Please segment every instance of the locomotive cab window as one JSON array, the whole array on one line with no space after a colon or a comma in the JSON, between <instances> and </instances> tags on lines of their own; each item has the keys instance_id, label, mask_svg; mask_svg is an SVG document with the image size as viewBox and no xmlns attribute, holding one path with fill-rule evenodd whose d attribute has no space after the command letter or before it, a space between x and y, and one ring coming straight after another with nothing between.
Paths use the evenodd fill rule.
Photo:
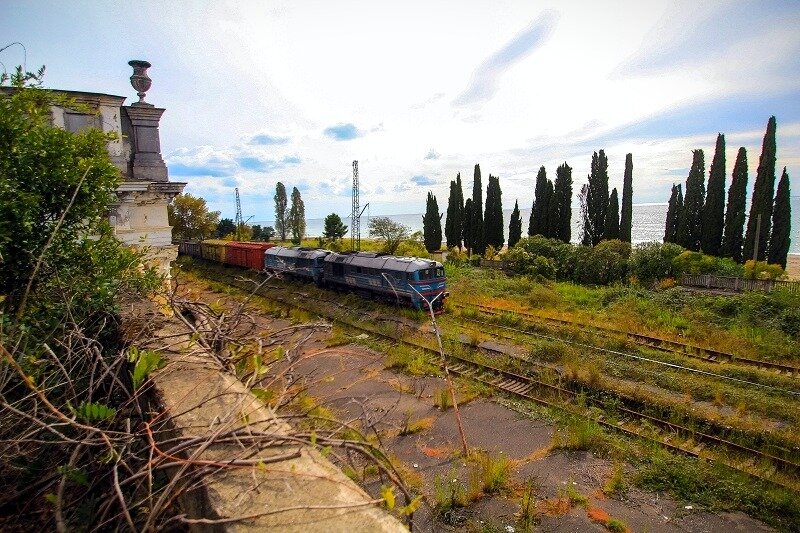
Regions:
<instances>
[{"instance_id":1,"label":"locomotive cab window","mask_svg":"<svg viewBox=\"0 0 800 533\"><path fill-rule=\"evenodd\" d=\"M445 276L443 267L437 267L436 270L436 276L437 278L441 278Z\"/></svg>"}]
</instances>

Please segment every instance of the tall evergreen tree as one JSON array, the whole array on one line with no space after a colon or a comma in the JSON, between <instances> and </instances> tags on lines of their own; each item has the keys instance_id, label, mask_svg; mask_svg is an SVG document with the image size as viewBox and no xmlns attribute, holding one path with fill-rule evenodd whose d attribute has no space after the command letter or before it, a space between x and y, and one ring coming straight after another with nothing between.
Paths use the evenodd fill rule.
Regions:
<instances>
[{"instance_id":1,"label":"tall evergreen tree","mask_svg":"<svg viewBox=\"0 0 800 533\"><path fill-rule=\"evenodd\" d=\"M292 242L299 245L305 234L306 226L304 203L297 187L294 187L291 196L291 205L287 220L292 236Z\"/></svg>"},{"instance_id":2,"label":"tall evergreen tree","mask_svg":"<svg viewBox=\"0 0 800 533\"><path fill-rule=\"evenodd\" d=\"M571 237L571 220L572 210L571 206L572 194L572 177L571 173L572 169L565 162L557 168L554 186L554 194L551 200L550 219L548 224L550 236L558 239L569 244Z\"/></svg>"},{"instance_id":3,"label":"tall evergreen tree","mask_svg":"<svg viewBox=\"0 0 800 533\"><path fill-rule=\"evenodd\" d=\"M614 188L609 198L609 201L604 219L605 219L604 240L619 239L620 231L619 203L617 189Z\"/></svg>"},{"instance_id":4,"label":"tall evergreen tree","mask_svg":"<svg viewBox=\"0 0 800 533\"><path fill-rule=\"evenodd\" d=\"M588 182L582 185L578 197L582 229L581 230L581 244L584 246L592 246L592 236L594 233L594 229L592 226L592 220L589 214L589 204L591 201L591 196Z\"/></svg>"},{"instance_id":5,"label":"tall evergreen tree","mask_svg":"<svg viewBox=\"0 0 800 533\"><path fill-rule=\"evenodd\" d=\"M429 253L437 251L441 248L442 239L441 218L436 197L430 192L428 192L426 204L426 212L423 216L423 236L426 249Z\"/></svg>"},{"instance_id":6,"label":"tall evergreen tree","mask_svg":"<svg viewBox=\"0 0 800 533\"><path fill-rule=\"evenodd\" d=\"M761 223L757 246L759 261L764 260L767 254L767 245L770 231L775 177L776 149L776 121L773 115L768 121L767 129L763 141L760 159L754 186L743 251L743 259L749 259L753 257L755 242L755 234L757 227L758 215L761 215Z\"/></svg>"},{"instance_id":7,"label":"tall evergreen tree","mask_svg":"<svg viewBox=\"0 0 800 533\"><path fill-rule=\"evenodd\" d=\"M532 204L530 218L529 217L528 235L531 236L539 234L543 235L544 233L542 229L544 217L547 213L545 197L546 195L546 170L543 165L538 172L535 184L534 199Z\"/></svg>"},{"instance_id":8,"label":"tall evergreen tree","mask_svg":"<svg viewBox=\"0 0 800 533\"><path fill-rule=\"evenodd\" d=\"M705 171L704 154L702 149L693 150L693 162L686 183L686 192L684 198L683 206L678 222L677 243L689 250L700 251L703 206L705 191Z\"/></svg>"},{"instance_id":9,"label":"tall evergreen tree","mask_svg":"<svg viewBox=\"0 0 800 533\"><path fill-rule=\"evenodd\" d=\"M473 243L472 220L472 207L473 203L471 198L467 198L464 205L463 218L463 239L464 245L467 250L468 254L472 255Z\"/></svg>"},{"instance_id":10,"label":"tall evergreen tree","mask_svg":"<svg viewBox=\"0 0 800 533\"><path fill-rule=\"evenodd\" d=\"M605 215L607 210L609 198L608 183L608 161L603 149L593 154L591 165L591 172L589 176L589 193L587 197L588 201L587 207L588 211L588 215L592 221L593 234L591 236L591 244L593 246L599 243L605 233Z\"/></svg>"},{"instance_id":11,"label":"tall evergreen tree","mask_svg":"<svg viewBox=\"0 0 800 533\"><path fill-rule=\"evenodd\" d=\"M513 211L512 211L509 228L509 234L508 245L509 249L514 247L521 238L522 230L522 222L517 200L515 202L515 206Z\"/></svg>"},{"instance_id":12,"label":"tall evergreen tree","mask_svg":"<svg viewBox=\"0 0 800 533\"><path fill-rule=\"evenodd\" d=\"M664 243L677 243L677 233L678 223L683 204L683 200L681 188L681 184L673 184L671 196L669 200L665 228Z\"/></svg>"},{"instance_id":13,"label":"tall evergreen tree","mask_svg":"<svg viewBox=\"0 0 800 533\"><path fill-rule=\"evenodd\" d=\"M725 142L724 135L719 133L717 138L714 157L710 168L708 184L703 214L701 246L703 253L715 256L720 254L724 224L724 214L725 202L724 193L726 160L725 155Z\"/></svg>"},{"instance_id":14,"label":"tall evergreen tree","mask_svg":"<svg viewBox=\"0 0 800 533\"><path fill-rule=\"evenodd\" d=\"M769 242L768 263L773 264L780 264L785 270L787 262L787 257L790 245L791 217L790 194L790 189L789 178L785 166L782 175L778 185L772 215L772 231Z\"/></svg>"},{"instance_id":15,"label":"tall evergreen tree","mask_svg":"<svg viewBox=\"0 0 800 533\"><path fill-rule=\"evenodd\" d=\"M459 247L460 249L463 233L463 194L461 187L460 172L455 180L450 182L450 193L448 201L447 214L445 225L445 235L448 248Z\"/></svg>"},{"instance_id":16,"label":"tall evergreen tree","mask_svg":"<svg viewBox=\"0 0 800 533\"><path fill-rule=\"evenodd\" d=\"M544 195L543 196L542 209L540 226L541 234L548 238L552 238L553 227L552 229L550 223L554 199L554 188L552 180L547 179L545 183Z\"/></svg>"},{"instance_id":17,"label":"tall evergreen tree","mask_svg":"<svg viewBox=\"0 0 800 533\"><path fill-rule=\"evenodd\" d=\"M483 213L483 196L480 165L476 164L474 170L474 177L472 201L471 225L473 253L483 256L485 251L486 245L484 234Z\"/></svg>"},{"instance_id":18,"label":"tall evergreen tree","mask_svg":"<svg viewBox=\"0 0 800 533\"><path fill-rule=\"evenodd\" d=\"M633 171L632 154L628 153L626 156L622 195L622 205L620 217L619 239L625 242L631 242L632 220L632 187Z\"/></svg>"},{"instance_id":19,"label":"tall evergreen tree","mask_svg":"<svg viewBox=\"0 0 800 533\"><path fill-rule=\"evenodd\" d=\"M274 197L275 207L275 229L281 241L285 241L289 230L287 222L288 212L289 211L287 195L285 186L280 182L276 182L276 192Z\"/></svg>"},{"instance_id":20,"label":"tall evergreen tree","mask_svg":"<svg viewBox=\"0 0 800 533\"><path fill-rule=\"evenodd\" d=\"M505 241L504 232L504 226L501 197L502 193L499 182L499 178L490 174L487 189L484 228L485 241L487 245L492 245L497 250L501 250Z\"/></svg>"},{"instance_id":21,"label":"tall evergreen tree","mask_svg":"<svg viewBox=\"0 0 800 533\"><path fill-rule=\"evenodd\" d=\"M726 210L724 234L720 254L724 257L729 257L738 262L742 263L742 252L748 176L746 148L740 146L732 175L732 181L728 193L728 198Z\"/></svg>"}]
</instances>

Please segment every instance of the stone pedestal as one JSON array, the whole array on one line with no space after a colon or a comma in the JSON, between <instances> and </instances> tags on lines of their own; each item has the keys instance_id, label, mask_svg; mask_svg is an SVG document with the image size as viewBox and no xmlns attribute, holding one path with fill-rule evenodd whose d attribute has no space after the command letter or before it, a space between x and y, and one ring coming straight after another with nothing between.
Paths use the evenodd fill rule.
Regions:
<instances>
[{"instance_id":1,"label":"stone pedestal","mask_svg":"<svg viewBox=\"0 0 800 533\"><path fill-rule=\"evenodd\" d=\"M111 222L117 238L127 245L138 247L145 251L147 263L155 266L169 278L170 262L177 258L177 247L171 243L171 230L167 215L167 204L182 190L186 183L126 181L119 185L116 192L117 201L110 206Z\"/></svg>"},{"instance_id":2,"label":"stone pedestal","mask_svg":"<svg viewBox=\"0 0 800 533\"><path fill-rule=\"evenodd\" d=\"M164 109L152 107L135 105L122 108L125 112L130 122L132 133L131 142L132 146L131 177L134 180L164 182L168 182L168 175L167 168L161 156L160 149L159 122Z\"/></svg>"}]
</instances>

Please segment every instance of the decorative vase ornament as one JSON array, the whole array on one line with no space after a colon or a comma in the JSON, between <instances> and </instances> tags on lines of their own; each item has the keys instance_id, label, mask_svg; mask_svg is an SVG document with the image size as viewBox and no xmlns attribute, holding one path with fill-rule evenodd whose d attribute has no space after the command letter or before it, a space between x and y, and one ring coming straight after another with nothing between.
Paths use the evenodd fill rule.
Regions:
<instances>
[{"instance_id":1,"label":"decorative vase ornament","mask_svg":"<svg viewBox=\"0 0 800 533\"><path fill-rule=\"evenodd\" d=\"M139 101L131 105L148 106L152 107L152 104L146 103L144 100L146 93L151 86L152 79L147 74L147 69L152 66L149 62L141 60L132 60L127 63L133 68L133 74L130 78L131 85L137 92L137 96L139 96Z\"/></svg>"}]
</instances>

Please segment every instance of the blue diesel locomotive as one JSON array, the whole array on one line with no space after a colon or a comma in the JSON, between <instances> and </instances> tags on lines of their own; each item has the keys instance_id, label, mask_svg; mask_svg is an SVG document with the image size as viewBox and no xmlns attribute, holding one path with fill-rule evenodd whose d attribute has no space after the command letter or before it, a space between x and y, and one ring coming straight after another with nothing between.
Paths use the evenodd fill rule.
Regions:
<instances>
[{"instance_id":1,"label":"blue diesel locomotive","mask_svg":"<svg viewBox=\"0 0 800 533\"><path fill-rule=\"evenodd\" d=\"M411 257L398 257L379 253L365 252L333 252L320 249L275 247L265 251L264 267L266 271L283 273L315 282L321 286L350 290L366 297L372 297L400 303L419 309L427 309L426 300L433 302L434 312L442 312L447 294L443 264L435 261Z\"/></svg>"}]
</instances>

